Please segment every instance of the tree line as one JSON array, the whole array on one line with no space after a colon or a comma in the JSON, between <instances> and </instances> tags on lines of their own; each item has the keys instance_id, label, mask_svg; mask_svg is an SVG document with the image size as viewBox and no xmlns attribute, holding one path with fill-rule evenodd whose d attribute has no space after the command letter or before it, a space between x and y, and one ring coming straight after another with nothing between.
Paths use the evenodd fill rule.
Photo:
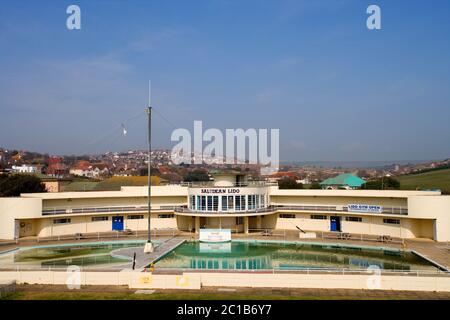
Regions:
<instances>
[{"instance_id":1,"label":"tree line","mask_svg":"<svg viewBox=\"0 0 450 320\"><path fill-rule=\"evenodd\" d=\"M0 175L0 197L15 197L20 196L21 193L31 193L46 192L45 186L39 177L33 175L23 174L15 174L11 175Z\"/></svg>"}]
</instances>

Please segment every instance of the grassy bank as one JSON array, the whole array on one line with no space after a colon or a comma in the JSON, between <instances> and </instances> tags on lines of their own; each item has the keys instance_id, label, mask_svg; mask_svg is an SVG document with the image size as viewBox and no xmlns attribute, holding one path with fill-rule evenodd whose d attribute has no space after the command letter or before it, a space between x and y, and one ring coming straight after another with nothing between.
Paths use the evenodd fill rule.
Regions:
<instances>
[{"instance_id":1,"label":"grassy bank","mask_svg":"<svg viewBox=\"0 0 450 320\"><path fill-rule=\"evenodd\" d=\"M440 189L443 191L450 192L450 169L443 169L441 170L431 171L423 173L405 175L396 177L396 179L400 181L401 189L413 190L420 189Z\"/></svg>"}]
</instances>

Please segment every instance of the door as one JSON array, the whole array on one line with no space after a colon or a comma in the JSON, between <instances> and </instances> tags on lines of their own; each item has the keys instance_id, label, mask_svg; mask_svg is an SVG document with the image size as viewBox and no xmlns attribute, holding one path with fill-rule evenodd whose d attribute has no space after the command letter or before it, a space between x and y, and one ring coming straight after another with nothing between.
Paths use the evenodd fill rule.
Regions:
<instances>
[{"instance_id":1,"label":"door","mask_svg":"<svg viewBox=\"0 0 450 320\"><path fill-rule=\"evenodd\" d=\"M341 228L340 217L336 216L330 216L330 231L341 231Z\"/></svg>"},{"instance_id":2,"label":"door","mask_svg":"<svg viewBox=\"0 0 450 320\"><path fill-rule=\"evenodd\" d=\"M122 231L124 229L123 220L123 216L113 216L112 219L112 230Z\"/></svg>"}]
</instances>

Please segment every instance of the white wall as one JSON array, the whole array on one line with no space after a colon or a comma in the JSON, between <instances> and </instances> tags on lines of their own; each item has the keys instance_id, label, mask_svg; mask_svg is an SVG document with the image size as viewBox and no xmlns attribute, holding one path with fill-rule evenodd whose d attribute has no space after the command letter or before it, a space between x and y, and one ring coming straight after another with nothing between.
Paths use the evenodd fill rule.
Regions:
<instances>
[{"instance_id":1,"label":"white wall","mask_svg":"<svg viewBox=\"0 0 450 320\"><path fill-rule=\"evenodd\" d=\"M42 206L42 200L40 199L7 198L0 198L0 239L6 239L10 240L14 239L15 227L15 219L37 218L41 216Z\"/></svg>"}]
</instances>

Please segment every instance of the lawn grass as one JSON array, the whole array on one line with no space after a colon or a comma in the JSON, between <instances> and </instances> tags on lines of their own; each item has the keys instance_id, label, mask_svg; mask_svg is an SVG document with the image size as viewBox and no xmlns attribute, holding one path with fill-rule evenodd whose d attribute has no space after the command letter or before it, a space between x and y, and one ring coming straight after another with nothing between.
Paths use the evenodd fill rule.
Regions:
<instances>
[{"instance_id":1,"label":"lawn grass","mask_svg":"<svg viewBox=\"0 0 450 320\"><path fill-rule=\"evenodd\" d=\"M116 176L109 178L98 183L97 183L93 189L95 191L120 191L122 186L144 186L148 185L148 176ZM161 179L155 176L151 176L151 181L152 185L159 185Z\"/></svg>"},{"instance_id":2,"label":"lawn grass","mask_svg":"<svg viewBox=\"0 0 450 320\"><path fill-rule=\"evenodd\" d=\"M231 294L213 293L164 293L142 294L136 294L133 292L51 292L36 292L27 291L11 293L2 300L338 300L347 299L356 300L367 299L367 297L361 296L321 296L323 295L315 296L292 296L270 295L244 295L235 293ZM368 299L384 299L381 297L371 297Z\"/></svg>"},{"instance_id":3,"label":"lawn grass","mask_svg":"<svg viewBox=\"0 0 450 320\"><path fill-rule=\"evenodd\" d=\"M401 189L409 190L424 189L440 189L443 191L450 192L450 169L443 169L439 170L416 174L410 174L396 177L396 179L400 181Z\"/></svg>"}]
</instances>

